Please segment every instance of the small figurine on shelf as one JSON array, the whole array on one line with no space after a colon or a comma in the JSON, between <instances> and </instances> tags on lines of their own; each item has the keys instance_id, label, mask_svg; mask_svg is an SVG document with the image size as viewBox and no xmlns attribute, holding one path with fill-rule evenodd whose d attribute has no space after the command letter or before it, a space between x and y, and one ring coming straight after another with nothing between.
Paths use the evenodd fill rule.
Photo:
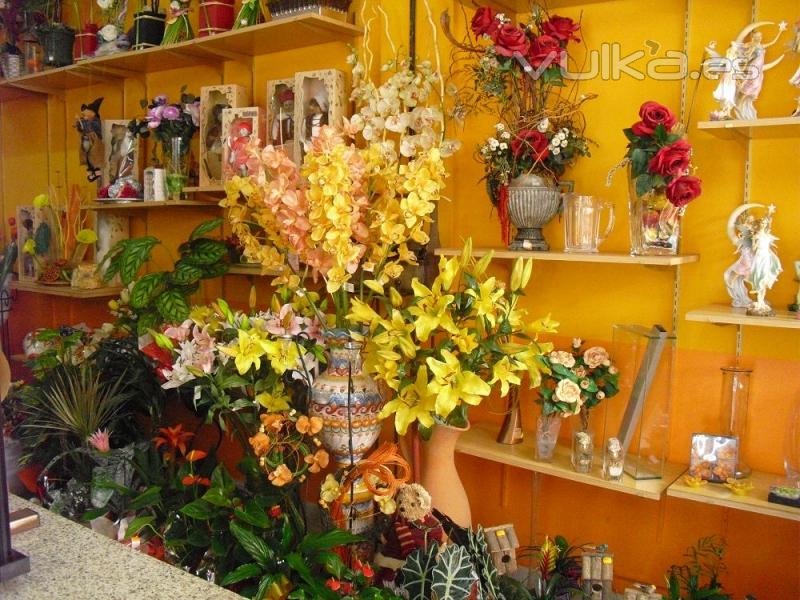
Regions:
<instances>
[{"instance_id":1,"label":"small figurine on shelf","mask_svg":"<svg viewBox=\"0 0 800 600\"><path fill-rule=\"evenodd\" d=\"M432 543L442 544L445 540L444 530L441 523L432 513L432 502L430 494L418 483L400 485L396 496L397 510L395 519L382 538L382 548L375 558L375 565L381 568L379 579L384 582L394 581L396 573L405 564L405 560L411 553L420 548L426 548Z\"/></svg>"},{"instance_id":2,"label":"small figurine on shelf","mask_svg":"<svg viewBox=\"0 0 800 600\"><path fill-rule=\"evenodd\" d=\"M93 182L101 177L105 152L102 137L102 125L99 110L104 98L100 97L88 104L81 104L80 115L75 122L75 127L80 135L80 164L86 166L88 181Z\"/></svg>"},{"instance_id":3,"label":"small figurine on shelf","mask_svg":"<svg viewBox=\"0 0 800 600\"><path fill-rule=\"evenodd\" d=\"M754 105L760 94L766 72L779 64L784 59L784 53L770 63L765 62L767 49L775 44L788 27L786 22L777 23L778 33L770 42L763 43L763 34L757 29L776 24L770 21L760 21L746 26L732 43L723 58L716 50L716 42L711 42L705 49L711 59L705 62L707 67L712 67L715 73L721 73L721 77L713 96L720 106L719 110L711 112L711 120L723 120L735 118L746 120L757 120L757 112Z\"/></svg>"},{"instance_id":4,"label":"small figurine on shelf","mask_svg":"<svg viewBox=\"0 0 800 600\"><path fill-rule=\"evenodd\" d=\"M590 473L593 463L593 448L594 450L592 435L586 431L578 431L573 434L572 458L571 460L574 470L579 473Z\"/></svg>"},{"instance_id":5,"label":"small figurine on shelf","mask_svg":"<svg viewBox=\"0 0 800 600\"><path fill-rule=\"evenodd\" d=\"M772 217L775 211L775 206L750 203L739 206L733 212L728 221L728 236L740 254L739 259L725 272L724 279L734 307L747 308L747 314L757 316L773 316L775 313L765 298L766 292L773 287L782 269L779 259L774 249L774 242L778 239L771 233ZM754 208L766 208L768 213L760 219L747 213ZM745 284L750 285L750 293L746 291ZM755 302L750 299L751 294L756 296Z\"/></svg>"},{"instance_id":6,"label":"small figurine on shelf","mask_svg":"<svg viewBox=\"0 0 800 600\"><path fill-rule=\"evenodd\" d=\"M194 34L189 19L189 15L191 0L170 0L164 33L161 45L168 45L194 39Z\"/></svg>"}]
</instances>

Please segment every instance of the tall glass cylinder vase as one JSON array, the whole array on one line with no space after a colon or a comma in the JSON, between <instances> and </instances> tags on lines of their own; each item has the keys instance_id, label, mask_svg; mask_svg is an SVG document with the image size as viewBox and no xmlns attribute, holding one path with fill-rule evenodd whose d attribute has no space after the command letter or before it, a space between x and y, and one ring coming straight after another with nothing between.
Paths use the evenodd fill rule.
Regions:
<instances>
[{"instance_id":1,"label":"tall glass cylinder vase","mask_svg":"<svg viewBox=\"0 0 800 600\"><path fill-rule=\"evenodd\" d=\"M743 459L743 442L745 438L747 423L747 418L752 370L737 366L721 367L723 381L722 388L720 418L721 431L724 435L735 436L738 440L738 454L739 458L736 470L736 478L745 478L752 472Z\"/></svg>"},{"instance_id":2,"label":"tall glass cylinder vase","mask_svg":"<svg viewBox=\"0 0 800 600\"><path fill-rule=\"evenodd\" d=\"M557 442L562 420L559 415L542 415L537 418L536 441L536 459L541 461L552 462L555 449Z\"/></svg>"},{"instance_id":3,"label":"tall glass cylinder vase","mask_svg":"<svg viewBox=\"0 0 800 600\"><path fill-rule=\"evenodd\" d=\"M680 236L680 222L685 209L674 206L667 198L665 186L659 187L640 195L637 191L635 181L629 174L629 198L631 254L636 255L677 255Z\"/></svg>"},{"instance_id":4,"label":"tall glass cylinder vase","mask_svg":"<svg viewBox=\"0 0 800 600\"><path fill-rule=\"evenodd\" d=\"M166 183L169 199L175 201L182 199L183 189L185 187L188 177L188 166L189 138L181 136L173 136L164 147L164 151L166 166Z\"/></svg>"}]
</instances>

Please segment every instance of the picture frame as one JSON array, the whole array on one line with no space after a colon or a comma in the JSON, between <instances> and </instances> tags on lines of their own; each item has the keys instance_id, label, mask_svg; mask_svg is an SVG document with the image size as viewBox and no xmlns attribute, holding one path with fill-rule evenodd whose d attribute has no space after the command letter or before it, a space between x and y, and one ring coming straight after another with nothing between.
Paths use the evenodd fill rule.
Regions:
<instances>
[{"instance_id":1,"label":"picture frame","mask_svg":"<svg viewBox=\"0 0 800 600\"><path fill-rule=\"evenodd\" d=\"M271 80L267 82L267 135L265 143L284 150L291 160L295 161L295 149L294 142L296 129L295 110L295 78Z\"/></svg>"},{"instance_id":2,"label":"picture frame","mask_svg":"<svg viewBox=\"0 0 800 600\"><path fill-rule=\"evenodd\" d=\"M246 163L246 157L243 151L245 147L254 136L259 140L265 140L265 112L261 107L223 108L223 179L227 180L236 175L244 176L248 175Z\"/></svg>"},{"instance_id":3,"label":"picture frame","mask_svg":"<svg viewBox=\"0 0 800 600\"><path fill-rule=\"evenodd\" d=\"M688 474L715 483L724 483L730 478L735 478L738 459L739 442L738 437L703 433L694 433L692 437L689 469Z\"/></svg>"},{"instance_id":4,"label":"picture frame","mask_svg":"<svg viewBox=\"0 0 800 600\"><path fill-rule=\"evenodd\" d=\"M17 240L19 251L17 261L18 277L19 281L35 281L37 277L36 262L32 256L21 251L26 241L34 237L36 226L36 212L34 206L18 206L16 212Z\"/></svg>"},{"instance_id":5,"label":"picture frame","mask_svg":"<svg viewBox=\"0 0 800 600\"><path fill-rule=\"evenodd\" d=\"M130 177L139 182L139 161L140 147L139 140L129 129L129 120L104 120L102 124L104 156L102 171L103 186L110 186L123 177Z\"/></svg>"},{"instance_id":6,"label":"picture frame","mask_svg":"<svg viewBox=\"0 0 800 600\"><path fill-rule=\"evenodd\" d=\"M199 183L201 187L217 186L223 183L223 153L224 144L222 114L225 109L242 107L248 102L245 88L236 84L205 86L201 88L200 95L199 152Z\"/></svg>"},{"instance_id":7,"label":"picture frame","mask_svg":"<svg viewBox=\"0 0 800 600\"><path fill-rule=\"evenodd\" d=\"M327 124L340 125L345 113L345 82L344 73L336 69L300 72L296 73L294 86L295 100L295 128L294 155L296 162L300 162L305 153L305 148L311 141L320 127Z\"/></svg>"}]
</instances>

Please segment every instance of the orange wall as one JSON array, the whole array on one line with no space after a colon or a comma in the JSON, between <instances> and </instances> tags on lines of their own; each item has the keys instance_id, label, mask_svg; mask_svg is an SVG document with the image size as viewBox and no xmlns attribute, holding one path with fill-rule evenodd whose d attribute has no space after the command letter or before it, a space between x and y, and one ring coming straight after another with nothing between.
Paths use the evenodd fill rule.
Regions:
<instances>
[{"instance_id":1,"label":"orange wall","mask_svg":"<svg viewBox=\"0 0 800 600\"><path fill-rule=\"evenodd\" d=\"M763 600L800 600L800 527L799 523L669 498L655 502L548 477L535 481L531 473L461 455L457 461L471 498L476 521L489 525L514 521L523 542L540 542L545 534L566 534L572 542L608 542L616 555L619 579L662 582L666 566L679 561L685 548L701 536L718 532L729 540L727 588L740 598L750 591ZM69 126L81 102L104 94L103 118L129 118L138 114L138 99L160 93L175 95L184 83L197 94L201 85L238 82L253 92L254 102L264 107L266 80L313 68L344 68L345 46L339 43L256 58L253 72L229 62L221 73L211 66L148 75L143 83L101 84L67 93L63 99L21 100L0 105L0 199L6 217L64 174L70 183L84 183L77 156L77 136ZM701 254L701 262L682 268L675 395L671 410L670 460L687 462L690 432L714 429L719 409L720 367L733 359L735 329L685 322L682 315L691 308L726 299L721 273L734 258L723 228L728 214L742 199L746 151L741 143L720 140L691 128L690 137L706 192L686 212L682 251ZM526 301L537 313L550 313L560 322L563 339L579 336L610 344L612 323L670 324L672 271L639 267L537 262ZM600 95L586 106L587 134L600 145L570 173L578 191L603 196L616 204L619 224L603 248L607 251L628 251L625 183L621 175L606 189L605 173L623 157L625 142L620 130L634 122L639 104L652 98L679 109L681 93L680 81L636 81L623 76L619 81L591 80L582 89ZM792 405L800 399L800 337L797 332L749 328L744 332L744 356L755 366L745 453L754 468L778 474L782 471L784 429ZM587 49L595 49L605 42L619 42L623 55L658 43L658 55L683 48L686 1L671 0L655 3L627 0L570 2L558 13L576 18L582 13ZM789 262L800 258L798 138L758 141L752 146L752 200L778 205L775 228L785 272L769 297L778 308L788 303L796 291ZM472 157L474 148L495 122L485 117L470 121L460 136L465 148L450 163L449 201L441 205L442 246L454 246L470 235L477 246L500 246L499 228L480 181L481 170ZM690 68L699 64L703 46L714 38L723 51L752 14L750 1L689 0ZM13 352L18 352L21 336L32 327L85 320L96 325L106 319L102 301L78 303L21 293L12 317ZM156 210L134 220L133 232L157 234L173 250L205 212L183 209ZM757 103L761 116L784 116L793 109L795 92L785 83L800 61L795 54L767 75L763 98ZM249 285L243 277L230 277L208 284L196 299L199 303L221 295L244 307ZM800 1L760 0L756 18L792 22L800 16ZM407 2L396 0L380 3L390 14L390 29L399 43L408 32ZM712 108L713 82L700 82L693 120L703 120ZM465 28L458 0L430 0L437 23L440 10L449 8L457 33ZM430 56L431 38L427 31L424 2L418 2L419 53ZM494 399L473 413L472 420L499 420L500 403ZM545 229L548 239L558 249L563 239L558 220ZM527 393L523 408L528 430L537 412ZM387 54L387 44L375 45L377 62ZM781 52L788 35L769 54ZM447 63L448 49L442 46L441 59ZM266 301L266 288L260 283L261 299ZM157 260L165 267L166 253ZM508 265L495 266L501 274Z\"/></svg>"}]
</instances>

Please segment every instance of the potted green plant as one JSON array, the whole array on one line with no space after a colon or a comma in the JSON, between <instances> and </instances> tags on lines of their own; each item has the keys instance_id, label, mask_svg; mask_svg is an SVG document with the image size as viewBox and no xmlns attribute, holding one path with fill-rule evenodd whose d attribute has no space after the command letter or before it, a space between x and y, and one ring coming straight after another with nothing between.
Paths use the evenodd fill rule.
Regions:
<instances>
[{"instance_id":1,"label":"potted green plant","mask_svg":"<svg viewBox=\"0 0 800 600\"><path fill-rule=\"evenodd\" d=\"M53 67L60 67L69 65L73 63L73 50L76 31L62 22L62 5L61 0L46 0L43 6L40 0L33 0L28 6L32 10L36 24L34 31L42 48L43 54L43 65Z\"/></svg>"},{"instance_id":2,"label":"potted green plant","mask_svg":"<svg viewBox=\"0 0 800 600\"><path fill-rule=\"evenodd\" d=\"M166 14L160 11L160 4L159 0L153 0L147 5L143 0L139 0L137 12L134 15L134 21L133 26L128 35L132 45L132 49L136 50L160 45L164 34Z\"/></svg>"}]
</instances>

